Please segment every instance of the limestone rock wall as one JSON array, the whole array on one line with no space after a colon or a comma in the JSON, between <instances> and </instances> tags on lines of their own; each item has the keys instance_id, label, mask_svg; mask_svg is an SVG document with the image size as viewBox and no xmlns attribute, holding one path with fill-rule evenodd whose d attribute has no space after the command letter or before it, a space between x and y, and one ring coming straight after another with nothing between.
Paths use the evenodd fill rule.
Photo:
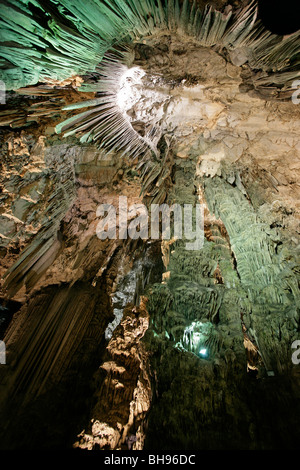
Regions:
<instances>
[{"instance_id":1,"label":"limestone rock wall","mask_svg":"<svg viewBox=\"0 0 300 470\"><path fill-rule=\"evenodd\" d=\"M164 31L159 35L148 37L132 46L133 65L144 69L143 81L134 87L124 111L129 127L143 137L152 129L151 152L145 161L101 149L90 143L79 143L75 136L64 139L55 134L55 125L70 116L55 106L33 122L22 115L4 122L1 147L1 308L13 317L1 330L7 349L7 365L0 365L1 392L1 446L11 448L76 447L80 449L242 449L295 448L299 439L297 421L299 413L299 369L291 361L291 344L299 335L299 109L281 87L271 92L262 85L270 83L266 70L257 76L250 66L249 50L236 50L229 58L226 51L201 45L182 32ZM96 235L98 204L105 202L118 204L119 195L127 196L129 203L203 204L205 241L201 250L185 250L185 239L159 242L147 261L147 241L109 239L102 241ZM114 295L122 293L122 282L135 268L135 261L141 262L144 269L131 288L131 302L123 304L118 326L106 337L107 328L114 319ZM24 103L24 113L32 117L32 103ZM252 61L263 60L263 50ZM19 126L12 131L6 124Z\"/></svg>"},{"instance_id":2,"label":"limestone rock wall","mask_svg":"<svg viewBox=\"0 0 300 470\"><path fill-rule=\"evenodd\" d=\"M205 204L205 239L203 248L198 251L186 251L184 241L174 241L168 248L166 270L168 274L161 283L149 287L148 309L150 316L150 324L145 340L148 349L151 353L151 367L156 392L149 415L149 423L145 446L149 449L159 449L164 438L164 449L270 449L276 446L294 448L297 440L297 419L294 414L298 407L298 394L299 374L297 366L292 363L292 343L299 335L297 250L287 246L286 233L273 231L270 218L260 218L244 192L243 179L237 187L223 168L222 176L193 178L193 162L185 159L184 169L181 164L175 167L173 201L181 201L182 193L176 190L176 181L182 189L182 180L186 181L184 199L189 195Z\"/></svg>"},{"instance_id":3,"label":"limestone rock wall","mask_svg":"<svg viewBox=\"0 0 300 470\"><path fill-rule=\"evenodd\" d=\"M124 275L130 270L133 262L132 252L138 250L139 242L123 244L120 240L100 240L95 233L99 218L95 215L98 205L105 202L118 203L118 193L127 195L129 204L140 201L140 185L127 163L90 147L79 147L75 142L63 143L54 137L38 137L22 132L19 137L9 131L3 146L2 176L3 196L1 233L7 226L8 221L14 221L8 237L2 236L2 279L1 306L8 319L2 334L6 347L6 364L1 366L1 417L2 423L1 440L3 448L51 448L72 446L86 419L94 391L92 377L101 364L106 345L105 332L108 325L114 318L112 296L116 280L123 268ZM21 207L21 201L27 201L32 195L31 206ZM131 382L132 391L137 385L137 375ZM27 432L28 426L33 432Z\"/></svg>"}]
</instances>

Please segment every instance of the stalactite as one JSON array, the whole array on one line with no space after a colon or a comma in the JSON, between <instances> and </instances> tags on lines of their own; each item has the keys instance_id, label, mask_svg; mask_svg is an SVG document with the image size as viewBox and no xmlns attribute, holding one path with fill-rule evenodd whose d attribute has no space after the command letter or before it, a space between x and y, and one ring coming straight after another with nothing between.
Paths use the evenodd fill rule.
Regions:
<instances>
[{"instance_id":1,"label":"stalactite","mask_svg":"<svg viewBox=\"0 0 300 470\"><path fill-rule=\"evenodd\" d=\"M292 104L279 102L292 97L294 80L299 76L299 31L285 38L267 31L257 17L256 1L250 1L241 8L227 6L221 10L189 0L19 0L10 0L0 6L0 78L6 86L7 103L0 110L1 133L4 137L1 188L1 254L5 252L3 297L17 299L18 309L5 333L8 367L2 370L1 444L11 447L48 447L67 442L81 449L115 449L134 448L168 449L255 448L272 446L275 433L286 442L285 420L279 417L276 429L277 406L287 399L288 423L293 429L297 378L290 356L291 342L299 333L299 274L296 243L290 233L298 234L292 213L284 214L283 195L295 191L297 114ZM125 285L116 283L117 274L126 283L125 266L139 251L139 242L111 239L99 240L96 235L98 203L116 201L124 193L132 202L182 205L203 203L205 214L203 247L191 251L185 248L186 238L158 241L162 253L154 252L150 264L144 252L137 264L148 268L140 272L134 264L129 274L134 280L129 296L124 295L116 323L112 327L114 301ZM274 158L282 143L289 167L275 171L280 159ZM270 396L272 404L266 415L264 407ZM87 426L76 438L79 423ZM34 428L32 436L26 432L29 423ZM161 257L166 269L161 273ZM283 225L289 220L291 231Z\"/></svg>"}]
</instances>

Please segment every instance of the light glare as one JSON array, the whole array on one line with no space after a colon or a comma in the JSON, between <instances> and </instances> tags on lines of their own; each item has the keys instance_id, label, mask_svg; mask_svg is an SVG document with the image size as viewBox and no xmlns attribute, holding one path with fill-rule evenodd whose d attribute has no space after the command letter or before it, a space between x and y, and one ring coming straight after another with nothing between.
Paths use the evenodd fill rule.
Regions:
<instances>
[{"instance_id":1,"label":"light glare","mask_svg":"<svg viewBox=\"0 0 300 470\"><path fill-rule=\"evenodd\" d=\"M132 87L136 85L141 84L142 77L145 75L145 71L138 67L134 67L127 69L121 77L119 85L119 90L117 94L117 104L124 115L135 103L139 101L139 96L136 96L138 90L133 90Z\"/></svg>"},{"instance_id":2,"label":"light glare","mask_svg":"<svg viewBox=\"0 0 300 470\"><path fill-rule=\"evenodd\" d=\"M203 348L201 349L200 349L199 353L200 355L205 356L207 355L207 349Z\"/></svg>"}]
</instances>

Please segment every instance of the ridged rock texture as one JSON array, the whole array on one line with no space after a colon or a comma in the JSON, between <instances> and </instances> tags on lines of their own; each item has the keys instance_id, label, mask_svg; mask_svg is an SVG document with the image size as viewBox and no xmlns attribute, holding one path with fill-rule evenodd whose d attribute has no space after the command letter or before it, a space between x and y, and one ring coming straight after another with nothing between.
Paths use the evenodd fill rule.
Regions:
<instances>
[{"instance_id":1,"label":"ridged rock texture","mask_svg":"<svg viewBox=\"0 0 300 470\"><path fill-rule=\"evenodd\" d=\"M299 296L299 236L300 104L292 100L299 71L300 31L283 37L269 32L258 17L256 2L153 0L42 1L13 0L0 4L0 78L6 87L5 104L0 104L1 172L0 250L1 254L0 337L6 345L6 364L0 364L0 448L5 449L38 449L115 450L296 449L299 441L299 404L300 366L292 361L293 342L300 339ZM201 204L204 211L203 246L191 251L171 230L170 239L138 239L99 239L97 232L99 203L119 204L119 196L126 196L129 204L185 204Z\"/></svg>"}]
</instances>

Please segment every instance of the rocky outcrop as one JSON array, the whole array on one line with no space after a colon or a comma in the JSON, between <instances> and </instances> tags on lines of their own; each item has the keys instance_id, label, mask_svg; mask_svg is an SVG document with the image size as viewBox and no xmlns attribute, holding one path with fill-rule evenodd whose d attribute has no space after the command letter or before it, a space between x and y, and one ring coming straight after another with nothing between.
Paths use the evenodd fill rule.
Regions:
<instances>
[{"instance_id":1,"label":"rocky outcrop","mask_svg":"<svg viewBox=\"0 0 300 470\"><path fill-rule=\"evenodd\" d=\"M83 430L74 446L75 448L86 449L107 449L111 450L126 449L140 450L144 448L145 432L145 419L149 411L152 397L148 355L141 340L148 328L149 316L142 298L140 306L129 305L124 311L123 319L120 324L114 331L113 336L109 342L106 350L105 361L100 367L100 372L96 374L95 379L98 385L95 397L96 404L91 413L92 418L88 429Z\"/></svg>"},{"instance_id":2,"label":"rocky outcrop","mask_svg":"<svg viewBox=\"0 0 300 470\"><path fill-rule=\"evenodd\" d=\"M45 191L37 193L34 209L24 212L23 221L19 220L19 231L14 227L2 247L3 253L2 270L9 268L4 279L1 302L4 317L2 336L6 344L7 358L5 367L1 367L1 413L3 425L1 441L4 448L60 447L71 444L76 435L75 429L79 426L78 411L85 413L93 375L99 366L105 344L105 330L114 317L112 300L113 286L119 274L122 259L128 261L123 266L128 272L132 262L131 251L135 246L116 240L100 240L95 233L99 219L96 214L97 206L102 202L117 200L117 191L127 194L129 203L139 201L140 186L124 162L118 161L116 156L109 157L97 150L58 142L44 144L45 138L39 138L37 145L33 134L31 146L24 145L25 151L18 168L16 155L17 149L6 155L6 166L2 176L10 195L5 200L7 220L14 220L13 210L20 199L19 192L23 195L36 191L35 184L27 184L28 171L37 175L35 180ZM24 431L28 423L35 428L30 435ZM21 137L22 141L28 142L28 137L24 132ZM30 223L35 229L35 233L30 233ZM14 173L18 183L12 184ZM9 316L15 314L8 327ZM39 160L35 156L39 145ZM20 258L18 253L25 247Z\"/></svg>"}]
</instances>

